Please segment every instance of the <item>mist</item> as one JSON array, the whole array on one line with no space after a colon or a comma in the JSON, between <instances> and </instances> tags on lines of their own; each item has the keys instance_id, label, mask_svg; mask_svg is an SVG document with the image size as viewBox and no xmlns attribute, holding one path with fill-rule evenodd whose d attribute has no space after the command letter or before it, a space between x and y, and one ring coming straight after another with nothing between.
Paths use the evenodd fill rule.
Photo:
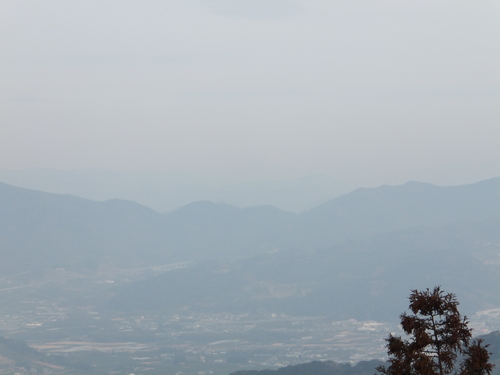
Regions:
<instances>
[{"instance_id":1,"label":"mist","mask_svg":"<svg viewBox=\"0 0 500 375\"><path fill-rule=\"evenodd\" d=\"M259 1L184 1L180 3L150 1L147 5L129 1L67 2L6 1L2 3L0 46L1 168L12 170L37 167L65 170L96 168L118 171L148 171L187 173L226 184L259 180L291 180L311 174L326 175L354 186L375 186L385 183L398 184L415 179L444 185L468 183L497 176L500 172L498 143L499 133L499 50L499 4L490 0L479 5L460 1L422 2L273 1L273 5Z\"/></svg>"},{"instance_id":2,"label":"mist","mask_svg":"<svg viewBox=\"0 0 500 375\"><path fill-rule=\"evenodd\" d=\"M437 286L456 297L467 333L484 340L496 369L490 375L500 375L500 54L500 5L499 1L289 0L110 0L66 1L4 0L0 4L0 372L13 374L146 375L289 375L373 375L388 357L385 337L403 334L399 318L407 310L409 293ZM425 360L436 361L440 354L439 346L423 348Z\"/></svg>"}]
</instances>

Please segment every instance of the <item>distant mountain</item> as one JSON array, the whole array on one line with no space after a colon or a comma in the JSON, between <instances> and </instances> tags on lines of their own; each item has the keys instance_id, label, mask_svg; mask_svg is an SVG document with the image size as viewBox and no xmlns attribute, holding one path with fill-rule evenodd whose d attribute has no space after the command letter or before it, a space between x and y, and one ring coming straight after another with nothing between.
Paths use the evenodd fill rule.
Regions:
<instances>
[{"instance_id":1,"label":"distant mountain","mask_svg":"<svg viewBox=\"0 0 500 375\"><path fill-rule=\"evenodd\" d=\"M138 262L141 257L147 258L165 252L164 227L164 217L152 210L133 202L116 200L97 202L67 195L58 195L19 188L0 183L0 253L2 257L0 264L0 272L14 273L35 267L63 267L90 259L101 262L112 256L115 260L133 259Z\"/></svg>"},{"instance_id":2,"label":"distant mountain","mask_svg":"<svg viewBox=\"0 0 500 375\"><path fill-rule=\"evenodd\" d=\"M307 249L328 248L349 240L362 240L374 235L423 226L433 227L462 221L500 218L500 178L469 185L450 187L441 187L420 183L410 183L400 186L386 186L370 189L360 189L330 201L302 214L293 214L268 205L241 209L224 204L203 201L196 202L164 215L131 201L113 200L98 202L72 196L46 193L14 187L0 182L0 253L3 257L0 273L20 271L40 266L59 267L75 266L79 264L99 264L104 262L133 266L195 260L228 260L281 249Z\"/></svg>"},{"instance_id":3,"label":"distant mountain","mask_svg":"<svg viewBox=\"0 0 500 375\"><path fill-rule=\"evenodd\" d=\"M271 205L294 212L298 212L312 208L319 204L353 190L349 186L328 176L313 175L287 181L250 181L238 183L218 183L179 173L145 172L124 172L94 169L65 171L52 169L34 168L22 170L0 170L0 181L16 186L60 194L70 194L93 200L121 199L134 201L163 213L170 212L192 202L205 200L232 205L238 207L247 207L265 205Z\"/></svg>"},{"instance_id":4,"label":"distant mountain","mask_svg":"<svg viewBox=\"0 0 500 375\"><path fill-rule=\"evenodd\" d=\"M420 226L432 226L450 224L458 221L500 218L500 177L470 185L451 187L439 187L429 184L412 182L399 186L385 186L369 189L360 189L325 203L309 211L294 215L269 207L259 207L244 210L231 208L226 205L197 202L175 211L167 216L172 230L171 242L174 247L189 248L193 251L199 250L205 243L205 250L214 247L230 250L237 254L242 247L251 250L277 248L309 248L328 247L346 240L366 238L377 233L385 233Z\"/></svg>"},{"instance_id":5,"label":"distant mountain","mask_svg":"<svg viewBox=\"0 0 500 375\"><path fill-rule=\"evenodd\" d=\"M325 247L339 241L409 228L417 226L431 226L442 225L464 220L477 220L493 218L500 218L500 177L472 184L459 186L439 187L431 184L416 182L409 182L400 186L384 186L368 189L360 189L325 203L300 215L295 232L294 243L303 246L318 247Z\"/></svg>"},{"instance_id":6,"label":"distant mountain","mask_svg":"<svg viewBox=\"0 0 500 375\"><path fill-rule=\"evenodd\" d=\"M261 206L241 209L224 204L217 204L206 201L192 203L166 216L168 237L168 243L172 248L183 249L183 255L187 253L194 257L204 257L216 251L218 257L230 258L236 256L251 255L283 245L282 239L289 236L295 223L297 215L278 209L272 206Z\"/></svg>"}]
</instances>

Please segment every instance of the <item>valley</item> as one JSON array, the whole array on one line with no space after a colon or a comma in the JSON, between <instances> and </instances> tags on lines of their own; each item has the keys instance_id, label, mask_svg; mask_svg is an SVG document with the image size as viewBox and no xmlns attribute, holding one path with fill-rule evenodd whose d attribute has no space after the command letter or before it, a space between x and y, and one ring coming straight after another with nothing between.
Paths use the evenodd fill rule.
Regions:
<instances>
[{"instance_id":1,"label":"valley","mask_svg":"<svg viewBox=\"0 0 500 375\"><path fill-rule=\"evenodd\" d=\"M390 332L400 332L397 324L379 321L350 319L338 320L333 316L293 316L269 310L243 313L218 312L208 313L195 306L185 306L169 313L163 311L132 313L111 311L102 303L112 295L117 284L129 283L161 271L174 272L191 267L187 262L158 267L134 269L106 269L90 276L60 269L48 271L42 276L26 273L3 277L0 281L0 293L4 302L0 310L0 334L10 338L26 341L29 345L52 358L60 357L72 365L86 363L77 373L141 373L148 374L177 373L199 375L200 373L221 375L240 370L275 368L318 360L355 363L375 359L383 360L386 356L383 338ZM469 318L476 334L484 334L500 329L500 308L477 312ZM55 366L64 368L64 363L58 362ZM25 285L29 275L32 279Z\"/></svg>"},{"instance_id":2,"label":"valley","mask_svg":"<svg viewBox=\"0 0 500 375\"><path fill-rule=\"evenodd\" d=\"M0 185L0 249L3 261L0 267L0 335L10 340L20 340L38 351L24 357L0 350L0 369L5 373L39 371L51 374L66 371L76 374L143 374L226 375L234 371L282 367L316 360L349 363L386 358L384 337L399 330L397 318L407 304L409 290L437 285L456 293L477 335L500 329L500 227L498 179L460 187L440 188L427 184L410 183L400 186L358 190L298 215L265 206L241 209L209 202L195 202L166 216L127 200L99 202ZM17 341L7 341L7 346L18 347Z\"/></svg>"}]
</instances>

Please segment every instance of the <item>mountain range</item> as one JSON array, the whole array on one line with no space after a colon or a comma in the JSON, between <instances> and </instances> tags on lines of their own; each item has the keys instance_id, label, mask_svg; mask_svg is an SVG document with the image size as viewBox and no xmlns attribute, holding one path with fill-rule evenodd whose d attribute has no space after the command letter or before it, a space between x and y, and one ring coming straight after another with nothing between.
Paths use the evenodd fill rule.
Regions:
<instances>
[{"instance_id":1,"label":"mountain range","mask_svg":"<svg viewBox=\"0 0 500 375\"><path fill-rule=\"evenodd\" d=\"M399 186L385 186L369 189L360 189L327 202L300 214L294 214L269 206L240 208L204 201L192 203L169 214L161 214L134 202L121 200L93 201L66 195L51 194L19 188L0 183L0 244L3 254L12 253L10 259L22 254L28 264L31 256L41 255L45 258L65 264L76 262L79 258L97 255L120 259L130 256L165 260L172 256L184 260L241 256L278 248L315 248L332 246L343 241L420 226L444 225L465 220L481 220L500 217L500 177L470 185L450 187L439 187L429 184L412 182Z\"/></svg>"},{"instance_id":2,"label":"mountain range","mask_svg":"<svg viewBox=\"0 0 500 375\"><path fill-rule=\"evenodd\" d=\"M468 311L500 306L500 260L500 177L469 185L442 187L417 182L354 191L299 214L291 213L269 206L242 208L207 201L195 202L167 214L162 214L134 202L121 200L93 201L73 196L39 192L0 183L0 276L42 268L97 269L103 265L126 268L154 266L177 262L192 262L188 268L168 272L116 288L106 307L112 309L156 309L160 308L225 309L236 311L267 309L296 314L333 314L338 317L385 318L399 314L410 289L440 285L457 293Z\"/></svg>"},{"instance_id":3,"label":"mountain range","mask_svg":"<svg viewBox=\"0 0 500 375\"><path fill-rule=\"evenodd\" d=\"M294 212L299 212L313 207L328 200L351 191L352 187L328 176L322 175L311 175L292 180L273 181L269 180L261 180L241 182L222 182L207 178L196 177L182 173L136 172L113 171L96 169L72 170L62 170L38 168L31 168L22 170L8 170L0 169L0 181L13 185L25 188L60 194L70 194L93 200L121 199L134 201L163 213L169 212L195 201L208 200L240 207L271 205Z\"/></svg>"}]
</instances>

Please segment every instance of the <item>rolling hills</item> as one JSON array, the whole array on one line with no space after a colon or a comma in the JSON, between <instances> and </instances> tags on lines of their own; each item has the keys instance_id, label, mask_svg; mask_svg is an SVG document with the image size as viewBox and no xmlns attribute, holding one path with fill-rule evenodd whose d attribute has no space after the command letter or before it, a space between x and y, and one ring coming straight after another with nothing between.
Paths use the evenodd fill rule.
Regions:
<instances>
[{"instance_id":1,"label":"rolling hills","mask_svg":"<svg viewBox=\"0 0 500 375\"><path fill-rule=\"evenodd\" d=\"M314 249L331 247L347 240L357 240L383 233L387 233L419 226L439 226L467 220L486 220L500 217L500 177L470 185L451 187L442 187L414 182L399 186L383 186L371 189L360 189L325 203L311 210L298 214L289 213L270 206L251 207L243 209L204 201L192 203L169 214L161 214L131 201L115 200L98 202L67 195L59 195L18 188L0 182L0 252L4 257L4 267L19 270L39 265L65 267L87 259L97 262L117 262L122 265L153 264L162 262L213 259L228 259L244 256L251 256L274 249Z\"/></svg>"}]
</instances>

